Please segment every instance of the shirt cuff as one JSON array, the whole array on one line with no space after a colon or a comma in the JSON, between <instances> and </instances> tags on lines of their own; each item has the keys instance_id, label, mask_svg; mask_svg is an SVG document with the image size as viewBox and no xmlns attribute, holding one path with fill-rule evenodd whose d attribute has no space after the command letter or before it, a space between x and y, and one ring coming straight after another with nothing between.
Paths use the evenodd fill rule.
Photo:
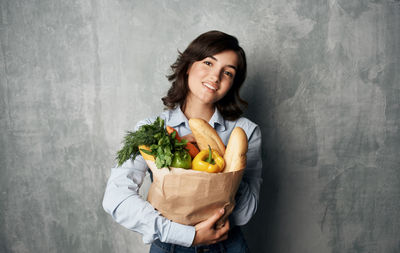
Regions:
<instances>
[{"instance_id":1,"label":"shirt cuff","mask_svg":"<svg viewBox=\"0 0 400 253\"><path fill-rule=\"evenodd\" d=\"M170 228L165 242L168 243L175 244L187 247L189 247L192 245L195 235L195 227L193 226L183 225L175 222L171 222L170 224Z\"/></svg>"}]
</instances>

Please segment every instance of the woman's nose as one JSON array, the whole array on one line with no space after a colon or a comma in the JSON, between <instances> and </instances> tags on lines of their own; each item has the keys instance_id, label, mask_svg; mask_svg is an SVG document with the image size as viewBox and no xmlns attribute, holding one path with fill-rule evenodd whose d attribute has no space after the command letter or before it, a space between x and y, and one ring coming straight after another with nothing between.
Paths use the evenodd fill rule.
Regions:
<instances>
[{"instance_id":1,"label":"woman's nose","mask_svg":"<svg viewBox=\"0 0 400 253\"><path fill-rule=\"evenodd\" d=\"M214 83L218 83L220 80L220 76L221 72L218 69L214 68L211 72L210 77L211 75L211 81L216 82Z\"/></svg>"}]
</instances>

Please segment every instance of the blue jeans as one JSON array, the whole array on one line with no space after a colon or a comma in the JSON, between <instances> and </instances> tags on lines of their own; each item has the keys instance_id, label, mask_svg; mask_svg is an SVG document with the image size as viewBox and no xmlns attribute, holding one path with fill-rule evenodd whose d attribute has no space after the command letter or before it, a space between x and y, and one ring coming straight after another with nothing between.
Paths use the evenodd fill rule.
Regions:
<instances>
[{"instance_id":1,"label":"blue jeans","mask_svg":"<svg viewBox=\"0 0 400 253\"><path fill-rule=\"evenodd\" d=\"M153 242L150 249L150 253L198 253L202 252L207 253L249 253L249 250L245 241L242 232L238 226L232 228L229 232L227 240L212 245L204 246L199 246L187 247L166 243L160 242L162 241L157 240Z\"/></svg>"}]
</instances>

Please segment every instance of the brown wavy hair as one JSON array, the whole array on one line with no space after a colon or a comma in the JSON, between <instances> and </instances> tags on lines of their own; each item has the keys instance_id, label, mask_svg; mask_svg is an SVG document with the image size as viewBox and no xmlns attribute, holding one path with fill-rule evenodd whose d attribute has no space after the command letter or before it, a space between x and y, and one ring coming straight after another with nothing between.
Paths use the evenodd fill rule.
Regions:
<instances>
[{"instance_id":1,"label":"brown wavy hair","mask_svg":"<svg viewBox=\"0 0 400 253\"><path fill-rule=\"evenodd\" d=\"M222 115L226 120L236 120L242 115L243 111L239 104L246 107L248 103L239 96L239 91L246 77L246 72L247 66L245 52L239 45L238 41L234 36L218 31L210 31L202 34L192 41L183 53L178 51L179 54L175 63L171 65L172 74L166 76L172 85L168 91L166 96L162 98L164 105L169 109L173 109L180 105L185 106L185 100L189 90L187 81L188 79L187 71L193 63L227 50L232 50L238 55L238 64L232 87L224 97L215 103L216 106Z\"/></svg>"}]
</instances>

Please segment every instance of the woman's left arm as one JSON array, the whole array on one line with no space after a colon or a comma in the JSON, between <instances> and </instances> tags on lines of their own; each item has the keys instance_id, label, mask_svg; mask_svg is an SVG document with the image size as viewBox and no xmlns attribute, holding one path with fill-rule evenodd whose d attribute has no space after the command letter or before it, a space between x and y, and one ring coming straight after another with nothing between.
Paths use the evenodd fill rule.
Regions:
<instances>
[{"instance_id":1,"label":"woman's left arm","mask_svg":"<svg viewBox=\"0 0 400 253\"><path fill-rule=\"evenodd\" d=\"M248 141L247 164L245 171L236 196L236 205L230 217L231 225L239 225L239 226L247 224L248 222L255 213L257 209L259 198L260 187L262 182L262 163L261 150L262 146L261 133L259 126L256 126L250 134Z\"/></svg>"}]
</instances>

